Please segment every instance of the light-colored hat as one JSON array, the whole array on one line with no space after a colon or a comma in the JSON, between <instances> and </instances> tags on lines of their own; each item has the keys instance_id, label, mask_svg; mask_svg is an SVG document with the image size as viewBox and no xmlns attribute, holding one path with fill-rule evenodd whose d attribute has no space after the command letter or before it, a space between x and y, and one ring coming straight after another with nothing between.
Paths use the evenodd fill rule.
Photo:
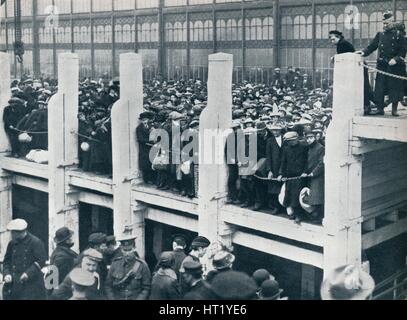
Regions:
<instances>
[{"instance_id":1,"label":"light-colored hat","mask_svg":"<svg viewBox=\"0 0 407 320\"><path fill-rule=\"evenodd\" d=\"M72 281L74 283L81 286L88 287L92 286L95 282L95 278L93 274L81 268L76 268L70 272L70 278Z\"/></svg>"},{"instance_id":2,"label":"light-colored hat","mask_svg":"<svg viewBox=\"0 0 407 320\"><path fill-rule=\"evenodd\" d=\"M285 141L289 141L294 140L299 138L299 137L298 133L294 131L289 131L291 132L287 132L283 137L284 142Z\"/></svg>"},{"instance_id":3,"label":"light-colored hat","mask_svg":"<svg viewBox=\"0 0 407 320\"><path fill-rule=\"evenodd\" d=\"M83 252L83 256L86 257L90 258L92 260L99 262L103 260L103 255L98 251L95 249L92 248L88 249Z\"/></svg>"},{"instance_id":4,"label":"light-colored hat","mask_svg":"<svg viewBox=\"0 0 407 320\"><path fill-rule=\"evenodd\" d=\"M16 219L11 221L10 221L8 225L7 226L7 230L10 231L22 231L26 230L28 226L27 222L23 219Z\"/></svg>"},{"instance_id":5,"label":"light-colored hat","mask_svg":"<svg viewBox=\"0 0 407 320\"><path fill-rule=\"evenodd\" d=\"M331 272L323 282L320 291L322 300L366 300L373 293L375 286L374 279L367 273L361 269L353 265L346 265L337 268Z\"/></svg>"}]
</instances>

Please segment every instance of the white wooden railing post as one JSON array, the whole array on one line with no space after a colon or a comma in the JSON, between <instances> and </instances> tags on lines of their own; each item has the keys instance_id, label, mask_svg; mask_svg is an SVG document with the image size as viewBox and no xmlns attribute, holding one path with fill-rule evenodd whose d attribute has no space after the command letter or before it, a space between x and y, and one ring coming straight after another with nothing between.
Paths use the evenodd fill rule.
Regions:
<instances>
[{"instance_id":1,"label":"white wooden railing post","mask_svg":"<svg viewBox=\"0 0 407 320\"><path fill-rule=\"evenodd\" d=\"M219 218L219 208L225 200L227 188L227 166L224 159L224 146L226 141L227 135L230 131L232 120L232 87L233 55L222 53L209 55L208 92L208 104L200 116L200 135L199 139L200 151L198 204L199 218L199 234L207 237L212 241L219 241L226 242L226 245L230 245L231 239L231 232L224 232L229 230Z\"/></svg>"},{"instance_id":2,"label":"white wooden railing post","mask_svg":"<svg viewBox=\"0 0 407 320\"><path fill-rule=\"evenodd\" d=\"M138 161L138 144L136 138L136 129L139 123L139 116L143 111L143 88L142 59L140 54L132 53L120 54L120 100L115 103L112 109L112 141L113 163L114 205L114 234L119 237L125 234L131 234L137 236L136 243L138 253L143 257L145 249L144 238L144 220L145 208L133 200L131 194L131 186L132 180L137 180L140 176Z\"/></svg>"},{"instance_id":3,"label":"white wooden railing post","mask_svg":"<svg viewBox=\"0 0 407 320\"><path fill-rule=\"evenodd\" d=\"M59 228L65 226L74 231L75 248L77 251L79 244L79 220L78 197L70 188L67 179L66 171L68 167L73 166L78 164L78 141L76 133L78 130L78 119L79 91L78 87L79 73L79 59L77 54L71 53L61 53L58 57L58 91L50 100L48 106L48 139L49 161L48 165L49 175L49 244L51 253L54 245L53 239L55 231Z\"/></svg>"},{"instance_id":4,"label":"white wooden railing post","mask_svg":"<svg viewBox=\"0 0 407 320\"><path fill-rule=\"evenodd\" d=\"M362 244L361 215L362 203L361 199L362 189L362 158L352 155L351 150L352 128L352 117L363 115L363 89L364 83L363 76L362 57L352 52L335 56L333 99L333 120L328 129L326 141L325 172L325 216L323 224L325 232L324 251L324 275L328 274L331 270L345 264L352 264L361 265Z\"/></svg>"}]
</instances>

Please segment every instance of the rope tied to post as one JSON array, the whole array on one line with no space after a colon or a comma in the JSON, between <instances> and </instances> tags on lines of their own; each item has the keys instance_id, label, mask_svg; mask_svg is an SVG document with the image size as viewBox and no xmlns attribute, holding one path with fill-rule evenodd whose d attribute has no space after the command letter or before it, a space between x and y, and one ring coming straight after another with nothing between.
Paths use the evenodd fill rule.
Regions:
<instances>
[{"instance_id":1,"label":"rope tied to post","mask_svg":"<svg viewBox=\"0 0 407 320\"><path fill-rule=\"evenodd\" d=\"M42 131L44 132L38 131L39 132L29 131L21 130L16 128L12 128L12 130L13 130L20 133L35 134L48 134L48 131Z\"/></svg>"},{"instance_id":2,"label":"rope tied to post","mask_svg":"<svg viewBox=\"0 0 407 320\"><path fill-rule=\"evenodd\" d=\"M369 70L374 71L380 74L390 77L400 80L407 81L407 77L397 75L380 70L379 70L376 68L366 65L361 62L360 61L360 65L361 65L365 68Z\"/></svg>"}]
</instances>

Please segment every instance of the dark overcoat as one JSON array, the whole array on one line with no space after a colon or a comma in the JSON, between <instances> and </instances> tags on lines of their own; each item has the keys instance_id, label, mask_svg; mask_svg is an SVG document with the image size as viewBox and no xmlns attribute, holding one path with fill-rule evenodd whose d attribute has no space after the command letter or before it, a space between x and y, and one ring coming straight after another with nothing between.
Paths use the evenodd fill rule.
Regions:
<instances>
[{"instance_id":1,"label":"dark overcoat","mask_svg":"<svg viewBox=\"0 0 407 320\"><path fill-rule=\"evenodd\" d=\"M316 142L309 146L308 155L308 162L307 173L310 174L312 173L314 175L309 180L310 193L308 201L309 205L324 205L324 161L325 149L320 143Z\"/></svg>"}]
</instances>

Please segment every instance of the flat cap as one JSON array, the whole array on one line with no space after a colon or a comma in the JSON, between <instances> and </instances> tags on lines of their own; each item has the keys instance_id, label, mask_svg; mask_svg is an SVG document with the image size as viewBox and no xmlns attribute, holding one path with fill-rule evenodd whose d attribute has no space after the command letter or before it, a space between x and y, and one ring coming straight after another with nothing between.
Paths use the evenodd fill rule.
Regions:
<instances>
[{"instance_id":1,"label":"flat cap","mask_svg":"<svg viewBox=\"0 0 407 320\"><path fill-rule=\"evenodd\" d=\"M193 272L202 271L202 264L200 262L191 260L193 261L187 261L183 264L183 268L185 271L186 272Z\"/></svg>"},{"instance_id":2,"label":"flat cap","mask_svg":"<svg viewBox=\"0 0 407 320\"><path fill-rule=\"evenodd\" d=\"M83 256L86 257L90 258L92 260L99 262L103 260L103 255L98 251L94 249L90 248L91 249L88 249L83 252Z\"/></svg>"},{"instance_id":3,"label":"flat cap","mask_svg":"<svg viewBox=\"0 0 407 320\"><path fill-rule=\"evenodd\" d=\"M11 221L10 221L8 225L7 226L7 230L12 231L22 231L26 230L28 226L27 222L23 219L16 219Z\"/></svg>"},{"instance_id":4,"label":"flat cap","mask_svg":"<svg viewBox=\"0 0 407 320\"><path fill-rule=\"evenodd\" d=\"M86 287L88 287L92 286L95 282L95 278L93 274L81 268L76 268L70 272L70 279L71 279L73 283Z\"/></svg>"},{"instance_id":5,"label":"flat cap","mask_svg":"<svg viewBox=\"0 0 407 320\"><path fill-rule=\"evenodd\" d=\"M191 246L202 247L208 247L210 245L210 241L206 238L202 236L198 236L192 241Z\"/></svg>"},{"instance_id":6,"label":"flat cap","mask_svg":"<svg viewBox=\"0 0 407 320\"><path fill-rule=\"evenodd\" d=\"M89 244L98 245L106 242L106 234L98 232L99 233L92 233L88 238L88 242Z\"/></svg>"},{"instance_id":7,"label":"flat cap","mask_svg":"<svg viewBox=\"0 0 407 320\"><path fill-rule=\"evenodd\" d=\"M288 132L284 135L283 140L285 141L289 141L294 140L299 138L299 137L298 133L294 131L289 131L291 132Z\"/></svg>"},{"instance_id":8,"label":"flat cap","mask_svg":"<svg viewBox=\"0 0 407 320\"><path fill-rule=\"evenodd\" d=\"M174 265L175 259L174 254L170 251L165 251L167 252L162 252L159 259L159 264L161 267L168 268L172 267Z\"/></svg>"}]
</instances>

